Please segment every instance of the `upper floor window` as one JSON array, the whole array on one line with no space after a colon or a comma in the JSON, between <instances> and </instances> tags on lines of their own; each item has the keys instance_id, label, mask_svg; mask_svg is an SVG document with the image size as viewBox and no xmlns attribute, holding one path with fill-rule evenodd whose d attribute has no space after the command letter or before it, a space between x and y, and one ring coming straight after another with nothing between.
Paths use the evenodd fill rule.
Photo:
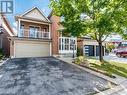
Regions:
<instances>
[{"instance_id":1,"label":"upper floor window","mask_svg":"<svg viewBox=\"0 0 127 95\"><path fill-rule=\"evenodd\" d=\"M29 37L38 38L39 36L39 27L31 26L29 28Z\"/></svg>"}]
</instances>

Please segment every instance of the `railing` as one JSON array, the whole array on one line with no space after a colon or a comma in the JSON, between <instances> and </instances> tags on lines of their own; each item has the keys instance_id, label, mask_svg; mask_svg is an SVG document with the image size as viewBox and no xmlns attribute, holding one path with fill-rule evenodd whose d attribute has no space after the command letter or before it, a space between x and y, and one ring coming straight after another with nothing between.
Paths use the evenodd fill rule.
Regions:
<instances>
[{"instance_id":1,"label":"railing","mask_svg":"<svg viewBox=\"0 0 127 95\"><path fill-rule=\"evenodd\" d=\"M18 33L18 37L22 37L33 38L39 38L42 39L40 38L44 39L42 38L46 39L50 39L50 32L38 31L28 30L24 29L20 29Z\"/></svg>"}]
</instances>

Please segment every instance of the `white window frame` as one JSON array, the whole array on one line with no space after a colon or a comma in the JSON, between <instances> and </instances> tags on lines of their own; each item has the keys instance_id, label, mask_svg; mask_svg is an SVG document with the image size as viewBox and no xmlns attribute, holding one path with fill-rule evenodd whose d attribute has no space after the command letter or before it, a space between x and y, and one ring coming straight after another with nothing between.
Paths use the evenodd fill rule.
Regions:
<instances>
[{"instance_id":1,"label":"white window frame","mask_svg":"<svg viewBox=\"0 0 127 95\"><path fill-rule=\"evenodd\" d=\"M77 53L77 38L71 37L59 37L59 42L60 40L59 45L59 53L63 54L61 53L65 54L63 53L73 53L73 49L71 49L71 42L70 44L71 40L75 40L75 42L74 49L75 47L74 53ZM69 40L68 44L65 43L65 38L67 40L68 39ZM69 45L68 48L69 49L65 49L66 45ZM63 41L62 42L62 40L63 40Z\"/></svg>"},{"instance_id":2,"label":"white window frame","mask_svg":"<svg viewBox=\"0 0 127 95\"><path fill-rule=\"evenodd\" d=\"M29 25L29 28L28 37L32 38L39 38L39 36L37 37L37 33L41 33L40 32L41 27L39 26L33 25ZM34 36L32 37L30 35L30 27L34 27ZM37 31L35 31L36 26L37 27L40 29Z\"/></svg>"}]
</instances>

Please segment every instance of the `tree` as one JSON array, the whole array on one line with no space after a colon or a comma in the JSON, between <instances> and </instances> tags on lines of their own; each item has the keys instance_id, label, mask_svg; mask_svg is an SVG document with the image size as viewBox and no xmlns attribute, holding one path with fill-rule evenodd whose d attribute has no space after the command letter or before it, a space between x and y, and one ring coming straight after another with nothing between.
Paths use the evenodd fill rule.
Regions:
<instances>
[{"instance_id":1,"label":"tree","mask_svg":"<svg viewBox=\"0 0 127 95\"><path fill-rule=\"evenodd\" d=\"M110 53L114 48L115 50L115 45L112 43L108 43L107 45L107 49L109 50Z\"/></svg>"},{"instance_id":2,"label":"tree","mask_svg":"<svg viewBox=\"0 0 127 95\"><path fill-rule=\"evenodd\" d=\"M112 32L118 32L122 34L123 34L123 26L125 23L125 19L122 14L123 12L126 17L126 15L124 12L126 11L125 6L127 6L126 0L51 0L50 6L52 7L54 14L56 14L56 15L64 18L64 19L61 23L65 28L66 26L65 32L71 33L71 35L76 36L82 36L86 35L89 36L97 41L99 45L99 59L102 63L103 59L102 44L106 39ZM124 8L123 6L124 4Z\"/></svg>"}]
</instances>

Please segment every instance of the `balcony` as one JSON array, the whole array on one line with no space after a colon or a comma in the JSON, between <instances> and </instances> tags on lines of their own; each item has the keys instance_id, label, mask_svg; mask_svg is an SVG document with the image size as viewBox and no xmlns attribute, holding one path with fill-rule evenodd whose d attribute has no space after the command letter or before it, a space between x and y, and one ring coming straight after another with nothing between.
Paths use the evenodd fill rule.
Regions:
<instances>
[{"instance_id":1,"label":"balcony","mask_svg":"<svg viewBox=\"0 0 127 95\"><path fill-rule=\"evenodd\" d=\"M38 31L32 31L25 29L20 29L18 33L18 37L20 37L25 38L23 37L27 38L31 38L44 39L51 39L50 34L50 32Z\"/></svg>"}]
</instances>

